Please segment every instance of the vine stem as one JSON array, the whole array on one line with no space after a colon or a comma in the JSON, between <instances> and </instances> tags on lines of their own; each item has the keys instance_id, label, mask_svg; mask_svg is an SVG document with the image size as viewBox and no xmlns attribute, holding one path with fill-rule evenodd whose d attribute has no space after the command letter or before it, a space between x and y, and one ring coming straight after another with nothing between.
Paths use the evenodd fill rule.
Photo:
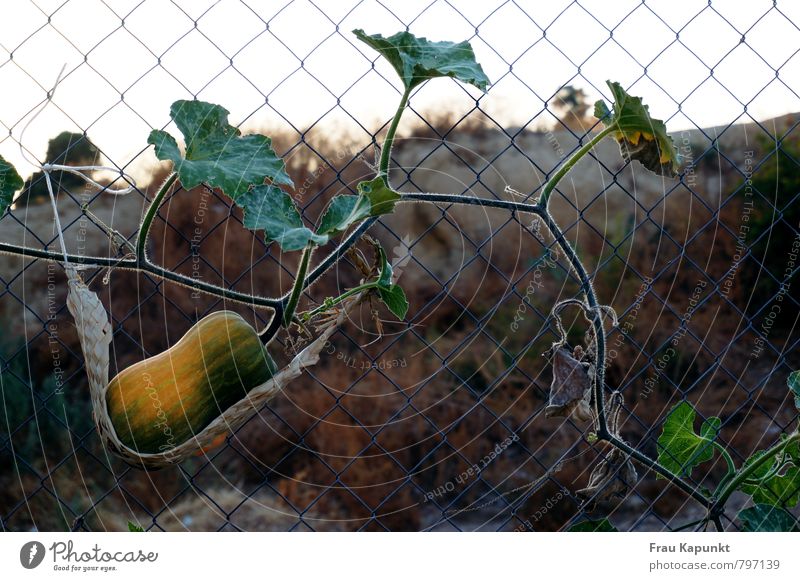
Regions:
<instances>
[{"instance_id":1,"label":"vine stem","mask_svg":"<svg viewBox=\"0 0 800 581\"><path fill-rule=\"evenodd\" d=\"M611 434L604 436L598 433L598 440L603 440L622 451L641 464L661 475L673 485L679 488L703 505L706 509L710 509L713 504L713 500L704 495L697 487L693 486L666 468L657 461L644 454L617 437Z\"/></svg>"},{"instance_id":2,"label":"vine stem","mask_svg":"<svg viewBox=\"0 0 800 581\"><path fill-rule=\"evenodd\" d=\"M387 132L382 149L379 163L378 174L384 178L388 184L388 173L392 149L396 133L403 113L410 98L411 88L406 88L402 96L396 112Z\"/></svg>"},{"instance_id":3,"label":"vine stem","mask_svg":"<svg viewBox=\"0 0 800 581\"><path fill-rule=\"evenodd\" d=\"M726 478L735 474L736 470L735 464L729 452L720 444L716 440L712 443L714 448L718 450L723 457L726 463L727 471Z\"/></svg>"},{"instance_id":4,"label":"vine stem","mask_svg":"<svg viewBox=\"0 0 800 581\"><path fill-rule=\"evenodd\" d=\"M532 213L541 217L557 243L564 253L581 282L581 289L593 314L592 321L596 339L596 378L593 395L598 422L597 436L625 453L640 463L656 472L708 509L714 502L692 485L670 471L658 462L637 450L609 432L605 410L604 382L605 370L605 331L602 315L594 288L586 270L575 251L550 213L547 207L547 200L557 184L575 164L603 138L614 130L614 125L602 131L589 142L578 150L546 184L542 196L537 205L523 204L498 200L485 200L471 197L436 194L402 194L404 200L417 201L425 201L479 205Z\"/></svg>"},{"instance_id":5,"label":"vine stem","mask_svg":"<svg viewBox=\"0 0 800 581\"><path fill-rule=\"evenodd\" d=\"M596 348L596 363L594 389L594 399L599 428L597 432L599 438L611 442L611 435L608 429L605 408L605 398L603 389L605 384L605 330L598 300L591 281L586 270L573 247L566 238L558 225L550 214L546 207L542 207L541 216L549 230L562 250L580 279L582 292L586 297L588 305L592 313L592 323L594 328Z\"/></svg>"},{"instance_id":6,"label":"vine stem","mask_svg":"<svg viewBox=\"0 0 800 581\"><path fill-rule=\"evenodd\" d=\"M573 154L546 183L541 195L538 203L542 208L546 209L552 192L559 182L583 156L593 149L600 141L612 132L617 130L615 123L602 130Z\"/></svg>"},{"instance_id":7,"label":"vine stem","mask_svg":"<svg viewBox=\"0 0 800 581\"><path fill-rule=\"evenodd\" d=\"M136 252L137 260L143 264L149 262L146 255L146 251L147 241L152 223L161 205L166 194L178 178L178 173L173 171L166 179L152 201L141 223L137 239Z\"/></svg>"},{"instance_id":8,"label":"vine stem","mask_svg":"<svg viewBox=\"0 0 800 581\"><path fill-rule=\"evenodd\" d=\"M289 296L283 312L282 323L284 327L288 327L291 323L302 292L307 287L306 282L306 277L311 257L313 253L313 245L309 244L303 250L292 290Z\"/></svg>"},{"instance_id":9,"label":"vine stem","mask_svg":"<svg viewBox=\"0 0 800 581\"><path fill-rule=\"evenodd\" d=\"M253 306L277 309L283 305L282 299L261 296L237 291L201 281L172 271L147 261L143 265L136 258L114 257L68 254L64 257L61 253L0 242L0 253L32 259L38 259L54 262L63 263L65 259L74 266L79 265L85 268L109 268L141 272L213 296Z\"/></svg>"}]
</instances>

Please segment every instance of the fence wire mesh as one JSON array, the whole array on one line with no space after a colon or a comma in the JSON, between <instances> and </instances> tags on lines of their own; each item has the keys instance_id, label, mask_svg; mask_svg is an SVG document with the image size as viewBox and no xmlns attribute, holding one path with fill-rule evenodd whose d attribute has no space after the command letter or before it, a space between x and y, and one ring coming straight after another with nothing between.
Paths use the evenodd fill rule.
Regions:
<instances>
[{"instance_id":1,"label":"fence wire mesh","mask_svg":"<svg viewBox=\"0 0 800 581\"><path fill-rule=\"evenodd\" d=\"M58 200L65 234L74 252L126 256L143 209L167 171L155 165L143 136L165 125L169 102L194 97L228 106L243 127L271 134L297 186L293 194L311 222L329 199L367 177L399 89L387 68L349 33L354 27L387 33L405 29L437 39L469 39L494 83L485 96L446 80L437 93L417 91L402 126L391 175L397 189L532 200L561 161L587 141L594 127L585 97L607 95L603 79L617 76L635 94L653 95L685 158L678 180L658 180L621 161L613 145L598 147L554 197L554 213L586 263L602 300L615 307L621 324L608 332L607 384L624 395L623 434L628 441L653 457L666 412L682 399L723 420L720 437L739 462L770 443L796 419L785 390L786 375L798 368L796 266L800 172L800 98L797 9L788 2L701 3L619 2L613 9L595 2L497 2L492 6L450 1L325 3L295 0L286 3L44 0L16 2L0 43L0 78L9 93L0 110L2 152L19 150L21 131L66 61L62 92L39 121L41 142L64 127L74 134L50 155L74 164L100 158L125 171L151 170L152 184L116 200L62 175ZM556 336L550 312L556 301L578 295L579 284L538 222L500 210L408 204L369 231L386 248L412 304L406 323L374 321L369 307L336 333L321 362L209 453L156 473L133 469L102 448L94 427L79 344L66 310L64 269L53 263L0 255L0 297L3 418L0 422L0 522L3 530L125 530L129 521L151 530L556 530L601 514L623 530L672 530L703 515L701 507L645 470L628 496L594 507L577 496L603 449L586 438L586 426L544 418L550 375L543 355ZM297 259L280 253L241 227L241 213L211 189L177 190L160 211L150 246L152 259L173 271L239 291L275 296L290 287ZM200 317L225 306L264 326L270 311L227 302L139 273L93 269L83 272L111 312L114 333L112 372L170 347ZM42 174L33 174L15 208L0 218L1 241L48 249L58 248ZM309 303L358 283L358 272L348 258L307 294ZM725 472L721 460L691 475L698 488ZM570 344L582 343L587 324L577 316L567 322ZM141 135L133 154L124 148Z\"/></svg>"}]
</instances>

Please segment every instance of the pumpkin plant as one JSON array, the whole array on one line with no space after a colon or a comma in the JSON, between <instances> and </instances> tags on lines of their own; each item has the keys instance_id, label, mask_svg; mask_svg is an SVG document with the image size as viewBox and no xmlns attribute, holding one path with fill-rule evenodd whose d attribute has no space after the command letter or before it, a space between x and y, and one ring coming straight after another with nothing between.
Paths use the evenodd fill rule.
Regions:
<instances>
[{"instance_id":1,"label":"pumpkin plant","mask_svg":"<svg viewBox=\"0 0 800 581\"><path fill-rule=\"evenodd\" d=\"M393 281L391 267L382 248L376 246L376 267L360 284L305 311L298 311L301 295L354 246L380 216L393 212L397 203L416 202L474 205L533 215L543 222L581 283L582 299L569 299L554 306L552 315L563 337L551 349L554 371L547 414L588 422L587 441L607 449L591 476L588 487L576 492L592 509L613 495L625 495L638 477L635 462L698 501L705 509L704 517L686 527L706 528L711 521L721 531L726 502L735 490L750 495L755 504L738 515L743 527L752 530L794 530L798 525L784 507L797 505L800 494L800 434L797 429L737 466L718 438L722 420L708 417L696 430L696 410L686 401L669 411L654 459L626 442L620 434L621 393L615 391L606 403L606 323L617 324L613 309L600 303L585 267L548 209L552 193L576 163L606 137L615 139L625 160L637 160L648 170L665 177L676 177L680 167L677 152L663 121L651 117L647 106L617 83L608 82L613 104L597 101L594 111L602 127L551 175L537 200L521 202L437 193L397 192L388 179L392 147L402 115L413 92L430 79L447 76L485 92L490 84L469 43L433 42L404 31L388 37L355 29L354 35L392 65L402 84L399 103L384 138L375 176L358 184L355 193L333 196L314 226L308 225L286 189L294 186L282 160L274 151L268 136L243 134L228 122L228 111L218 105L197 101L176 101L169 112L186 145L182 152L175 137L162 130L153 130L148 140L160 160L173 163L173 171L158 190L141 223L133 257L113 258L68 255L0 243L0 251L36 258L88 266L135 269L219 297L273 310L271 322L260 332L233 312L221 311L204 317L167 351L133 365L107 382L109 326L99 301L72 272L70 282L77 294L67 301L81 331L86 312L92 311L105 330L82 340L99 432L111 448L133 464L152 468L182 460L188 453L209 448L252 414L253 406L267 400L318 359L321 349L348 306L367 296L377 296L398 319L405 318L409 305L404 290ZM286 252L301 252L293 286L283 297L271 298L242 293L186 277L154 264L147 255L149 230L166 195L178 181L187 191L200 185L220 191L243 211L243 226L263 233L266 242ZM311 326L321 329L321 335L283 370L277 370L268 350L280 329L308 333ZM558 313L567 306L577 306L591 323L590 341L569 350ZM713 491L698 488L690 480L692 469L720 454L729 469ZM13 167L0 157L0 212L4 212L23 183ZM607 519L578 522L571 531L614 531ZM790 377L790 387L800 410L800 375ZM314 252L335 242L334 247L314 266Z\"/></svg>"}]
</instances>

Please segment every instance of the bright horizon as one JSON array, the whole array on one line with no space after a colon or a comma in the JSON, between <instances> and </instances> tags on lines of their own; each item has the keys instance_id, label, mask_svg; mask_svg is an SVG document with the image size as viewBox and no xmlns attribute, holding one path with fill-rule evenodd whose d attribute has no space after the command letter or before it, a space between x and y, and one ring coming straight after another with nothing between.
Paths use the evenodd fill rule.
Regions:
<instances>
[{"instance_id":1,"label":"bright horizon","mask_svg":"<svg viewBox=\"0 0 800 581\"><path fill-rule=\"evenodd\" d=\"M477 3L464 0L363 2L244 2L240 0L68 0L14 1L0 23L0 81L7 89L0 104L0 126L6 133L0 151L26 177L36 169L21 157L17 140L32 111L41 103L65 63L65 75L52 103L24 135L24 145L41 159L50 139L62 131L86 131L112 164L127 165L138 175L156 161L146 142L149 131L167 124L170 104L175 100L196 98L221 104L231 111L231 121L249 128L302 129L320 119L324 126L365 138L391 117L399 97L398 84L387 62L370 63L378 56L349 32L356 27L390 36L410 23L410 32L436 40L469 40L493 85L485 96L454 81L423 85L410 103L420 113L469 113L479 96L481 109L503 126L551 127L555 117L542 109L559 88L569 83L584 90L591 101L608 96L604 81L611 77L645 98L655 116L667 120L670 131L762 120L800 110L800 99L780 79L800 80L800 58L792 47L800 46L800 31L790 20L800 21L800 4L779 2L777 12L770 1L738 2L711 9L704 0L603 2L587 0L578 4L568 0ZM414 124L413 113L404 118L405 128ZM680 30L680 43L670 29Z\"/></svg>"}]
</instances>

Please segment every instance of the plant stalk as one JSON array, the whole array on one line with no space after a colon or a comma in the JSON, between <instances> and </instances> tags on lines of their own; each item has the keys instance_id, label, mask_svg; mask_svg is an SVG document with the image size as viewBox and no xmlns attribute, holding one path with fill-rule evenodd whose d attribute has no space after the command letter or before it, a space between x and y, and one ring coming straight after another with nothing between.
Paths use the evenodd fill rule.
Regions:
<instances>
[{"instance_id":1,"label":"plant stalk","mask_svg":"<svg viewBox=\"0 0 800 581\"><path fill-rule=\"evenodd\" d=\"M183 275L164 268L148 261L141 265L137 258L91 256L83 255L67 254L66 258L72 265L80 265L86 268L106 268L126 270L146 273L161 279L213 296L234 301L252 306L270 308L275 309L283 304L282 299L260 296L228 289ZM0 242L0 254L6 254L61 263L64 263L64 256L60 253Z\"/></svg>"},{"instance_id":2,"label":"plant stalk","mask_svg":"<svg viewBox=\"0 0 800 581\"><path fill-rule=\"evenodd\" d=\"M585 268L571 245L564 236L560 228L541 201L536 205L455 195L414 193L403 194L403 201L425 201L445 203L455 203L493 207L534 214L541 217L570 262L581 282L582 290L594 314L593 321L597 343L597 354L596 381L594 387L594 397L599 426L598 438L619 449L643 465L658 473L708 509L713 502L693 486L657 462L613 435L608 430L604 401L605 335L602 317L595 292ZM584 152L576 152L576 156L585 154L590 148L586 148ZM577 161L574 156L568 163Z\"/></svg>"},{"instance_id":3,"label":"plant stalk","mask_svg":"<svg viewBox=\"0 0 800 581\"><path fill-rule=\"evenodd\" d=\"M546 183L538 202L539 206L545 209L547 208L551 193L559 182L583 156L593 149L602 139L617 129L615 123L602 130L573 154Z\"/></svg>"},{"instance_id":4,"label":"plant stalk","mask_svg":"<svg viewBox=\"0 0 800 581\"><path fill-rule=\"evenodd\" d=\"M716 448L723 457L726 463L727 468L727 472L726 476L735 474L736 470L735 464L730 454L722 445L715 441L713 443L714 448Z\"/></svg>"},{"instance_id":5,"label":"plant stalk","mask_svg":"<svg viewBox=\"0 0 800 581\"><path fill-rule=\"evenodd\" d=\"M599 426L598 435L609 435L605 410L604 382L605 372L605 330L603 322L603 318L593 286L586 270L573 247L566 238L558 225L550 214L546 207L542 207L541 216L549 230L562 250L581 281L581 289L593 314L592 319L596 341L596 358L594 392L595 408Z\"/></svg>"},{"instance_id":6,"label":"plant stalk","mask_svg":"<svg viewBox=\"0 0 800 581\"><path fill-rule=\"evenodd\" d=\"M293 320L294 314L303 290L307 287L306 282L306 277L311 256L313 253L313 245L310 244L304 248L301 256L293 287L286 304L282 319L282 323L284 327L289 327Z\"/></svg>"},{"instance_id":7,"label":"plant stalk","mask_svg":"<svg viewBox=\"0 0 800 581\"><path fill-rule=\"evenodd\" d=\"M378 288L378 284L377 280L372 282L363 284L350 289L344 293L336 297L331 300L307 313L302 317L304 321L306 321L327 310L334 307L350 297L367 290Z\"/></svg>"},{"instance_id":8,"label":"plant stalk","mask_svg":"<svg viewBox=\"0 0 800 581\"><path fill-rule=\"evenodd\" d=\"M407 87L403 94L397 110L388 130L382 147L378 171L378 175L384 177L388 186L389 175L388 174L392 149L395 136L397 130L402 116L409 99L411 89Z\"/></svg>"},{"instance_id":9,"label":"plant stalk","mask_svg":"<svg viewBox=\"0 0 800 581\"><path fill-rule=\"evenodd\" d=\"M146 255L146 247L150 229L153 221L161 205L166 194L175 182L178 176L177 172L172 172L167 178L155 196L148 209L141 223L137 240L136 250L137 260L142 264L149 262Z\"/></svg>"},{"instance_id":10,"label":"plant stalk","mask_svg":"<svg viewBox=\"0 0 800 581\"><path fill-rule=\"evenodd\" d=\"M709 510L714 502L707 497L695 487L690 484L661 465L658 461L654 460L615 436L610 434L603 435L598 430L598 439L606 441L634 459L641 464L651 469L667 479L670 483L684 491L685 493L699 502Z\"/></svg>"}]
</instances>

